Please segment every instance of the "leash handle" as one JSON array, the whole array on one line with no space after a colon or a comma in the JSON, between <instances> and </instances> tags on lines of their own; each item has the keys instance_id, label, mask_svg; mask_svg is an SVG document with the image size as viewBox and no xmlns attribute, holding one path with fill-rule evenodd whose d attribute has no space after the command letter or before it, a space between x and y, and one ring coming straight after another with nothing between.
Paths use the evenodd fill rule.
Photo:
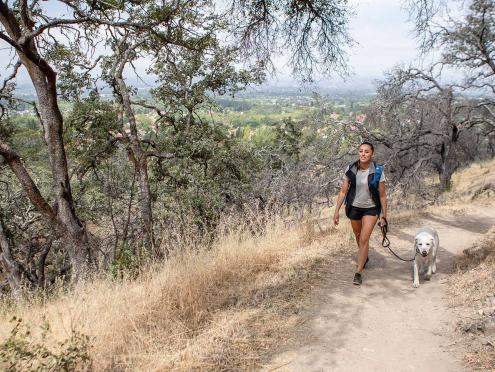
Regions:
<instances>
[{"instance_id":1,"label":"leash handle","mask_svg":"<svg viewBox=\"0 0 495 372\"><path fill-rule=\"evenodd\" d=\"M388 227L388 222L386 218L384 217L382 217L385 223L382 223L382 221L379 222L379 224L381 231L383 239L382 242L382 246L387 248L390 246L390 242L388 238L387 239Z\"/></svg>"}]
</instances>

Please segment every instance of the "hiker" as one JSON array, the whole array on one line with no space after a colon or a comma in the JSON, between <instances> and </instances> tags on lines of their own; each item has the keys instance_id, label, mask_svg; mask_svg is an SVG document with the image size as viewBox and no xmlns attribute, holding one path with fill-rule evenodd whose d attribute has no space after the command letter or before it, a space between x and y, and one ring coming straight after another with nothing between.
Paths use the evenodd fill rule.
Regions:
<instances>
[{"instance_id":1,"label":"hiker","mask_svg":"<svg viewBox=\"0 0 495 372\"><path fill-rule=\"evenodd\" d=\"M351 220L351 224L356 240L358 246L357 267L353 282L356 285L362 285L362 274L368 261L369 241L371 234L381 212L382 215L379 225L386 224L387 216L387 202L385 190L385 176L383 170L383 166L372 161L374 150L373 145L369 142L364 141L359 147L359 159L348 166L343 178L341 189L338 195L333 220L335 225L339 225L339 210L345 199L345 205L346 216Z\"/></svg>"}]
</instances>

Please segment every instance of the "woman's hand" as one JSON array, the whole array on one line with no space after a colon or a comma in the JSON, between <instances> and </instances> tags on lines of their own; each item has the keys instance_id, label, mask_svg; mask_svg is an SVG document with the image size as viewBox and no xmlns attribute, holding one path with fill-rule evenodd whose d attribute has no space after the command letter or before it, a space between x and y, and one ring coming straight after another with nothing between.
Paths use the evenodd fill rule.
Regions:
<instances>
[{"instance_id":1,"label":"woman's hand","mask_svg":"<svg viewBox=\"0 0 495 372\"><path fill-rule=\"evenodd\" d=\"M339 223L339 214L337 210L334 214L333 218L333 222L336 227Z\"/></svg>"},{"instance_id":2,"label":"woman's hand","mask_svg":"<svg viewBox=\"0 0 495 372\"><path fill-rule=\"evenodd\" d=\"M381 227L385 226L387 223L387 219L384 216L380 217L380 218L378 222L378 226Z\"/></svg>"}]
</instances>

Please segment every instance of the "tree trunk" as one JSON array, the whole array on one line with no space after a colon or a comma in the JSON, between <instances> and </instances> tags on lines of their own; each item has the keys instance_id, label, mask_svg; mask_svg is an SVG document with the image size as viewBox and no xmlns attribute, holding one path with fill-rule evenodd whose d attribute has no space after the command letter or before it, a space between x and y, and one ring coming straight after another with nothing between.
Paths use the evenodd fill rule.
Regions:
<instances>
[{"instance_id":1,"label":"tree trunk","mask_svg":"<svg viewBox=\"0 0 495 372\"><path fill-rule=\"evenodd\" d=\"M9 284L11 290L15 297L18 297L20 294L22 286L22 280L20 268L19 266L13 257L11 247L6 231L4 227L2 218L0 216L0 263L2 270L6 273L6 277Z\"/></svg>"},{"instance_id":2,"label":"tree trunk","mask_svg":"<svg viewBox=\"0 0 495 372\"><path fill-rule=\"evenodd\" d=\"M445 105L446 109L444 113L446 126L447 126L448 134L441 146L440 154L441 156L441 163L439 171L440 190L441 192L450 191L452 187L452 176L459 166L459 162L456 154L457 144L459 138L460 132L455 120L454 109L453 111L454 103L454 98L452 88L448 88L442 92L445 96L446 103Z\"/></svg>"},{"instance_id":3,"label":"tree trunk","mask_svg":"<svg viewBox=\"0 0 495 372\"><path fill-rule=\"evenodd\" d=\"M62 134L63 130L63 119L56 100L56 95L55 78L51 84L46 84L40 79L39 71L29 71L35 86L39 102L39 109L42 120L45 133L45 140L48 147L51 167L56 194L57 208L57 217L64 227L67 233L65 240L68 248L74 274L76 281L85 276L85 272L89 269L90 253L88 236L85 228L77 216L74 206L68 172L68 168Z\"/></svg>"},{"instance_id":4,"label":"tree trunk","mask_svg":"<svg viewBox=\"0 0 495 372\"><path fill-rule=\"evenodd\" d=\"M454 172L447 169L445 169L439 174L440 188L440 192L444 192L449 191L451 190L452 184L451 178Z\"/></svg>"},{"instance_id":5,"label":"tree trunk","mask_svg":"<svg viewBox=\"0 0 495 372\"><path fill-rule=\"evenodd\" d=\"M129 48L124 53L114 71L115 88L122 101L123 108L126 116L129 122L130 132L128 137L129 141L131 154L139 184L139 201L145 237L145 245L155 250L155 243L153 227L153 220L150 185L148 174L147 154L141 147L137 128L137 124L132 105L128 89L122 75L124 67L127 61L131 48Z\"/></svg>"},{"instance_id":6,"label":"tree trunk","mask_svg":"<svg viewBox=\"0 0 495 372\"><path fill-rule=\"evenodd\" d=\"M56 73L41 56L38 52L34 39L27 40L25 33L29 32L29 27L24 23L24 30L21 29L19 22L6 3L0 2L0 21L11 39L10 43L15 46L18 55L22 63L26 68L33 83L38 100L38 107L44 133L44 137L48 150L54 186L56 205L56 210L50 213L38 207L48 204L39 193L38 197L44 200L34 204L44 216L55 213L57 223L53 222L53 216L49 216L47 222L57 227L57 233L61 233L68 251L72 265L73 273L73 279L78 280L85 276L89 268L90 258L89 242L85 227L77 217L73 201L69 179L67 160L63 140L63 118L58 105L56 82Z\"/></svg>"},{"instance_id":7,"label":"tree trunk","mask_svg":"<svg viewBox=\"0 0 495 372\"><path fill-rule=\"evenodd\" d=\"M452 176L458 168L459 163L456 157L455 150L455 142L448 145L442 144L440 153L441 157L441 162L440 166L438 170L440 185L440 192L450 191L452 187Z\"/></svg>"}]
</instances>

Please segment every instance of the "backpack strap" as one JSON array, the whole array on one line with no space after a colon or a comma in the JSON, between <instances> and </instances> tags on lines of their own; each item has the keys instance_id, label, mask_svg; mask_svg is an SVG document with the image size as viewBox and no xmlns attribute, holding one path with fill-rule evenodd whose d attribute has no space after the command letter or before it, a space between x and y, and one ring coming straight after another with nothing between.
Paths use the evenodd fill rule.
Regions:
<instances>
[{"instance_id":1,"label":"backpack strap","mask_svg":"<svg viewBox=\"0 0 495 372\"><path fill-rule=\"evenodd\" d=\"M374 176L372 181L372 185L377 188L384 170L384 165L382 164L375 164L375 171Z\"/></svg>"}]
</instances>

